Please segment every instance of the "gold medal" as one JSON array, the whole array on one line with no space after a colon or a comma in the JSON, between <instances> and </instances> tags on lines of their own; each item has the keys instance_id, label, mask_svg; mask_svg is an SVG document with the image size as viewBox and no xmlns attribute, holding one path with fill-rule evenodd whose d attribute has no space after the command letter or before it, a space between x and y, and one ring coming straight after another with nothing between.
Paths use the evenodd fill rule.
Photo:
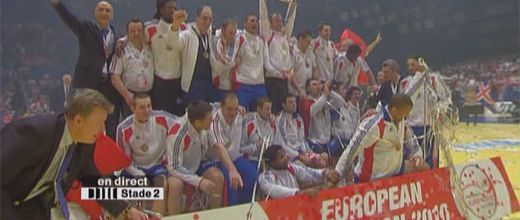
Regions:
<instances>
[{"instance_id":1,"label":"gold medal","mask_svg":"<svg viewBox=\"0 0 520 220\"><path fill-rule=\"evenodd\" d=\"M173 50L173 46L171 45L167 45L166 48L166 50L171 51Z\"/></svg>"},{"instance_id":2,"label":"gold medal","mask_svg":"<svg viewBox=\"0 0 520 220\"><path fill-rule=\"evenodd\" d=\"M143 152L147 152L149 149L148 145L147 144L143 144L141 147L141 149Z\"/></svg>"}]
</instances>

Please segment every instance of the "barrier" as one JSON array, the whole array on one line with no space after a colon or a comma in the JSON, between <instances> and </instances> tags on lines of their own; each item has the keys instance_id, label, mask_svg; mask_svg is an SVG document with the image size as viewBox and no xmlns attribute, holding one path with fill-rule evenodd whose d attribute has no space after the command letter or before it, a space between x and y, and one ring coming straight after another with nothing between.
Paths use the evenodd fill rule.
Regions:
<instances>
[{"instance_id":1,"label":"barrier","mask_svg":"<svg viewBox=\"0 0 520 220\"><path fill-rule=\"evenodd\" d=\"M448 168L444 168L374 181L367 183L352 185L344 187L324 190L315 198L306 195L296 196L284 199L258 202L253 205L250 219L383 219L410 219L414 220L427 219L498 219L520 210L519 202L515 195L510 181L500 158L493 158L485 160L456 166L459 181L460 191L456 192L452 187L453 179L451 172ZM247 219L249 204L198 212L164 218L165 219L193 220L214 219ZM457 192L463 198L457 203L456 196Z\"/></svg>"}]
</instances>

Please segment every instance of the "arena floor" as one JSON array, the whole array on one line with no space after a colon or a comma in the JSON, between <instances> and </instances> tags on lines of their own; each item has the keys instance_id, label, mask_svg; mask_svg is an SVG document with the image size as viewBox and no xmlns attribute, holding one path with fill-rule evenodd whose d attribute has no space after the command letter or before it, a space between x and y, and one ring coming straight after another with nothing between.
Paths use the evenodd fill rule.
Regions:
<instances>
[{"instance_id":1,"label":"arena floor","mask_svg":"<svg viewBox=\"0 0 520 220\"><path fill-rule=\"evenodd\" d=\"M520 144L516 145L511 145L506 147L498 146L492 149L477 149L473 150L463 149L458 147L452 151L453 158L455 163L462 163L470 161L499 156L501 157L513 185L517 198L520 198L520 173L518 169L520 166ZM497 140L510 139L520 141L520 124L478 124L477 126L461 124L456 129L456 144L476 143L488 140ZM520 219L520 213L515 213L515 214L504 219Z\"/></svg>"}]
</instances>

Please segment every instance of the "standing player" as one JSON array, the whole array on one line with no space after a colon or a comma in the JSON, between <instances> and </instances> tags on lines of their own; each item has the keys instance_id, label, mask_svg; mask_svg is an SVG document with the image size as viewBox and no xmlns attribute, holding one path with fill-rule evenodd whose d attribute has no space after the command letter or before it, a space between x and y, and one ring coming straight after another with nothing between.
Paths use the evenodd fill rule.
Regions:
<instances>
[{"instance_id":1,"label":"standing player","mask_svg":"<svg viewBox=\"0 0 520 220\"><path fill-rule=\"evenodd\" d=\"M147 23L145 29L145 40L150 46L153 53L154 63L155 78L153 83L152 96L153 109L166 111L172 114L178 115L182 115L184 111L180 104L180 84L181 76L180 55L175 51L173 42L177 40L174 28L182 30L187 29L183 22L187 17L186 11L178 10L176 0L156 0L156 6L157 10L154 16L154 20Z\"/></svg>"},{"instance_id":2,"label":"standing player","mask_svg":"<svg viewBox=\"0 0 520 220\"><path fill-rule=\"evenodd\" d=\"M269 50L269 59L265 62L269 62L273 69L266 71L266 85L268 96L273 103L273 112L278 113L281 109L283 98L288 92L288 81L293 77L293 64L290 52L289 38L291 38L296 17L296 10L297 6L296 1L290 1L287 12L286 22L284 26L283 17L277 13L272 14L269 20L268 10L266 0L259 0L260 20L260 36L267 41L267 45Z\"/></svg>"}]
</instances>

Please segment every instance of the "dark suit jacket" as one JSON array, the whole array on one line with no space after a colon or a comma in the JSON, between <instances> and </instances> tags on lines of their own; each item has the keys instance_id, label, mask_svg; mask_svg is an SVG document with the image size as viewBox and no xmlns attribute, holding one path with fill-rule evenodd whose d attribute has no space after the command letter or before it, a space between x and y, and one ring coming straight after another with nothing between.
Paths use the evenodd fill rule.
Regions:
<instances>
[{"instance_id":1,"label":"dark suit jacket","mask_svg":"<svg viewBox=\"0 0 520 220\"><path fill-rule=\"evenodd\" d=\"M80 20L73 14L60 2L59 4L52 4L58 14L64 22L72 31L78 39L79 45L79 56L76 65L72 84L74 88L87 88L96 89L106 95L103 90L105 85L110 85L110 77L104 80L102 76L102 71L107 58L104 49L104 45L100 30L95 22ZM112 53L108 55L108 64L110 64L113 55L114 48L112 48ZM116 37L114 28L111 26L112 33L114 33L114 42L117 38ZM115 48L115 42L113 46Z\"/></svg>"},{"instance_id":2,"label":"dark suit jacket","mask_svg":"<svg viewBox=\"0 0 520 220\"><path fill-rule=\"evenodd\" d=\"M64 86L61 84L57 85L55 85L50 92L51 96L49 97L50 99L50 106L51 110L57 113L59 112L63 112L64 110L64 106L66 98L65 95ZM69 91L69 95L71 92L73 91Z\"/></svg>"},{"instance_id":3,"label":"dark suit jacket","mask_svg":"<svg viewBox=\"0 0 520 220\"><path fill-rule=\"evenodd\" d=\"M65 119L63 114L55 115L36 116L15 121L7 125L0 130L1 140L0 152L1 178L1 219L50 219L50 209L54 200L54 187L30 200L23 202L47 169L55 155L65 128ZM99 173L94 163L94 145L78 144L74 149L72 159L63 182L64 192L68 192L74 180L79 179L84 186L92 186L97 180ZM128 207L128 203L124 201L98 201L102 206L113 215L117 216Z\"/></svg>"},{"instance_id":4,"label":"dark suit jacket","mask_svg":"<svg viewBox=\"0 0 520 220\"><path fill-rule=\"evenodd\" d=\"M394 94L392 88L392 82L390 81L384 81L381 85L378 92L377 97L378 101L382 103L383 107L384 106L388 105L390 101ZM398 82L397 91L398 95L401 91L400 90L400 85L403 78L404 77L400 77Z\"/></svg>"}]
</instances>

